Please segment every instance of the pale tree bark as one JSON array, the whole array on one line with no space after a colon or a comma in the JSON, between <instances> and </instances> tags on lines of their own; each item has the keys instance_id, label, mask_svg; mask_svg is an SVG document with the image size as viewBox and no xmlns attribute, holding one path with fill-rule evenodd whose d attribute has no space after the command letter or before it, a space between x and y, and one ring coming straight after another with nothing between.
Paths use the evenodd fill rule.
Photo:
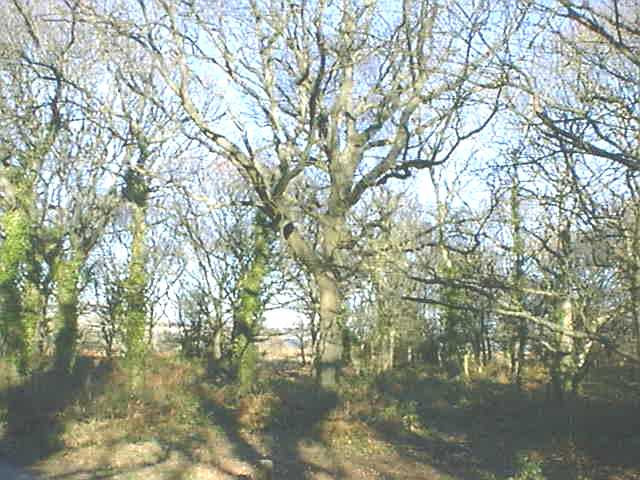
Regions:
<instances>
[{"instance_id":1,"label":"pale tree bark","mask_svg":"<svg viewBox=\"0 0 640 480\"><path fill-rule=\"evenodd\" d=\"M319 290L319 310L321 322L322 341L319 347L321 349L320 356L317 360L316 373L320 384L324 386L332 386L336 383L342 358L342 340L341 329L339 323L338 310L340 306L340 299L337 282L334 276L330 273L320 273L316 275L316 280Z\"/></svg>"},{"instance_id":2,"label":"pale tree bark","mask_svg":"<svg viewBox=\"0 0 640 480\"><path fill-rule=\"evenodd\" d=\"M575 368L572 357L574 353L573 344L573 306L570 299L566 298L559 301L555 314L557 319L558 329L552 351L553 359L551 365L552 398L558 403L562 403L566 397L567 393L572 390L572 378Z\"/></svg>"}]
</instances>

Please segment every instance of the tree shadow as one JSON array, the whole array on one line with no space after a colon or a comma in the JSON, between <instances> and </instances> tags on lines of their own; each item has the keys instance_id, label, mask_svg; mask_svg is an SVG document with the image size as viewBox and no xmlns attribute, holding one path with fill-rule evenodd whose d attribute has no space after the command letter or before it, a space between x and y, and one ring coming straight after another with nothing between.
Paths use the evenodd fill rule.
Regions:
<instances>
[{"instance_id":1,"label":"tree shadow","mask_svg":"<svg viewBox=\"0 0 640 480\"><path fill-rule=\"evenodd\" d=\"M338 405L338 394L318 388L309 376L273 378L263 384L248 402L265 397L271 404L261 426L254 431L242 420L244 401L229 401L219 396L219 392L230 391L229 385L212 385L206 374L182 361L157 359L148 374L148 382L138 391L129 391L124 382L125 378L116 364L87 357L80 357L72 374L67 375L51 370L36 373L22 384L10 387L5 393L8 409L6 433L0 439L0 452L11 463L25 467L41 467L49 461L49 477L54 479L131 477L144 479L146 469L160 470L164 479L181 479L189 468L205 468L231 478L251 478L260 460L266 457L274 462L274 478L307 478L316 471L340 479L344 474L334 458L324 461L303 455L304 443L324 444L325 440L318 427ZM134 452L131 461L123 461L119 453L129 448ZM148 444L155 444L155 453L142 458L141 453ZM74 447L67 446L64 459L56 454L62 451L68 438L74 441ZM85 462L82 455L90 450L93 457ZM70 424L74 428L69 437L64 432ZM104 430L94 431L92 420ZM217 459L220 450L225 458ZM331 449L324 448L325 457ZM195 411L189 406L193 400Z\"/></svg>"},{"instance_id":2,"label":"tree shadow","mask_svg":"<svg viewBox=\"0 0 640 480\"><path fill-rule=\"evenodd\" d=\"M264 456L274 461L274 478L306 479L315 476L349 479L354 466L344 462L347 457L376 473L379 478L438 478L443 474L457 479L506 478L514 474L519 453L530 453L543 462L545 475L550 479L574 479L583 474L593 479L608 478L627 469L636 475L640 470L640 416L636 405L579 399L560 408L547 403L542 390L520 394L511 386L488 380L478 380L468 383L410 370L393 372L362 384L369 389L334 392L320 388L294 365L268 364L269 378L258 383L255 392L242 399L231 398L229 384L215 384L199 369L180 361L156 362L145 389L133 396L118 380L118 369L108 362L81 357L72 375L61 375L53 371L41 372L5 393L8 401L7 431L0 439L0 450L11 463L33 466L64 448L65 421L102 419L108 435L97 437L102 457L82 465L67 462L54 479L127 477L145 478L146 469L160 470L164 479L184 479L188 468L208 468L230 478L249 477ZM351 432L373 432L390 450L388 456L383 449L370 459L368 450L346 454L339 449L344 439L333 436L343 424ZM349 401L369 405L367 413L349 413ZM136 447L153 444L155 453L141 459ZM118 451L133 448L134 461L122 463ZM81 459L84 443L72 453ZM346 385L355 384L355 378L346 378ZM91 444L94 430L87 430Z\"/></svg>"},{"instance_id":3,"label":"tree shadow","mask_svg":"<svg viewBox=\"0 0 640 480\"><path fill-rule=\"evenodd\" d=\"M382 422L378 424L377 430L388 442L406 445L402 454L415 460L428 455L439 469L459 478L467 480L477 479L480 472L499 478L505 478L515 473L519 457L530 453L544 464L544 471L549 479L574 479L586 474L591 478L608 478L612 471L630 469L640 470L640 458L636 455L640 442L640 416L636 405L601 403L577 398L560 407L548 402L544 391L518 392L514 386L489 380L479 380L469 383L447 380L433 376L423 376L415 372L415 378L398 377L391 375L381 377L376 386L383 399L397 405L409 405L422 431L415 434L400 428L390 428Z\"/></svg>"},{"instance_id":4,"label":"tree shadow","mask_svg":"<svg viewBox=\"0 0 640 480\"><path fill-rule=\"evenodd\" d=\"M330 414L338 404L338 396L335 392L322 389L308 376L290 376L284 373L276 361L266 365L266 369L279 376L268 380L262 391L248 396L246 401L240 400L235 407L226 406L219 400L214 400L203 388L201 396L201 407L211 421L212 426L222 429L225 437L233 445L233 453L241 460L255 466L258 461L266 456L274 462L273 478L286 478L305 479L314 473L321 472L341 479L342 469L332 461L329 466L305 457L302 452L305 443L314 443L322 444L324 440L318 427ZM241 420L243 409L251 409L250 402L260 402L262 397L267 398L264 408L268 410L257 429L267 445L260 450L251 442L247 440L247 434L251 435L251 425L247 426Z\"/></svg>"},{"instance_id":5,"label":"tree shadow","mask_svg":"<svg viewBox=\"0 0 640 480\"><path fill-rule=\"evenodd\" d=\"M104 389L112 368L111 362L87 356L79 356L71 373L62 372L51 369L35 372L21 383L10 386L4 394L6 401L6 429L0 440L0 455L4 457L11 463L24 466L30 466L63 448L62 434L64 433L64 413L66 409L80 399L81 395L89 388L98 395Z\"/></svg>"},{"instance_id":6,"label":"tree shadow","mask_svg":"<svg viewBox=\"0 0 640 480\"><path fill-rule=\"evenodd\" d=\"M297 378L283 377L274 380L272 384L273 391L277 395L279 406L273 417L268 433L277 438L277 451L274 455L282 466L282 477L287 478L306 478L311 474L322 472L342 479L343 473L341 468L330 455L322 430L322 423L327 421L332 411L338 406L339 401L337 392L320 388L311 378L302 376Z\"/></svg>"}]
</instances>

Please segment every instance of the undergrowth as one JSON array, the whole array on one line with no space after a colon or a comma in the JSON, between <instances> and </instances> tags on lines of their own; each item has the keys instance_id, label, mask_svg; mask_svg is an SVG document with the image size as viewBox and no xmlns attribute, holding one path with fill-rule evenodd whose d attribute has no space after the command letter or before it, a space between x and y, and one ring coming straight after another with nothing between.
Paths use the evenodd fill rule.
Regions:
<instances>
[{"instance_id":1,"label":"undergrowth","mask_svg":"<svg viewBox=\"0 0 640 480\"><path fill-rule=\"evenodd\" d=\"M465 478L529 480L590 478L595 470L604 478L611 472L640 469L633 452L640 443L640 423L636 406L591 396L561 407L548 405L538 379L529 379L526 390L520 393L512 385L496 380L496 372L489 371L471 381L452 379L437 370L426 368L405 368L381 375L352 375L344 379L337 391L320 390L309 374L289 370L283 373L276 365L262 365L255 386L242 396L237 385L212 378L202 364L177 357L159 356L150 361L142 383L132 389L125 371L117 363L105 359L81 358L72 376L64 377L43 371L26 382L8 372L0 380L0 453L16 453L18 444L38 444L32 457L40 458L65 449L117 441L138 442L153 439L164 445L191 445L214 433L238 438L247 435L280 438L313 439L335 450L363 455L403 454L407 449L423 452L429 462L454 462Z\"/></svg>"}]
</instances>

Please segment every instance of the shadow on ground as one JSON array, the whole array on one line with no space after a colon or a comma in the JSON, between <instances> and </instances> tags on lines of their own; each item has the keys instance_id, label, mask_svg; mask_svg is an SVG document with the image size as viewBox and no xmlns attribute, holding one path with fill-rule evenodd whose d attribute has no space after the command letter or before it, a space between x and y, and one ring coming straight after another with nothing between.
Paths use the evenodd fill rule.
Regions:
<instances>
[{"instance_id":1,"label":"shadow on ground","mask_svg":"<svg viewBox=\"0 0 640 480\"><path fill-rule=\"evenodd\" d=\"M396 405L398 410L404 409L406 422L400 426L392 422L376 421L377 431L389 442L398 446L404 456L418 460L429 459L434 466L460 479L473 480L480 478L506 478L517 471L518 459L527 456L534 463L540 462L548 479L566 480L588 478L592 480L613 478L612 474L629 475L614 478L640 478L640 456L640 412L636 402L598 402L581 398L568 401L564 406L555 406L546 401L544 390L518 392L514 386L487 380L468 383L450 380L413 371L407 371L399 375L382 376L376 383L375 389L387 404Z\"/></svg>"},{"instance_id":2,"label":"shadow on ground","mask_svg":"<svg viewBox=\"0 0 640 480\"><path fill-rule=\"evenodd\" d=\"M25 382L10 386L3 394L6 405L5 431L0 439L0 455L13 464L31 465L61 450L64 446L61 437L64 431L63 413L72 405L80 400L81 394L89 388L96 394L100 394L104 390L112 365L108 360L100 361L92 357L81 356L77 359L73 372L68 374L53 370L37 371Z\"/></svg>"},{"instance_id":3,"label":"shadow on ground","mask_svg":"<svg viewBox=\"0 0 640 480\"><path fill-rule=\"evenodd\" d=\"M288 374L286 362L273 361L268 363L265 368L270 376L267 387L262 392L259 386L257 392L240 399L233 408L227 406L204 388L200 390L201 407L214 426L223 430L225 437L233 447L233 453L244 462L254 465L261 459L266 457L274 461L274 478L304 479L321 472L332 478L341 478L341 468L332 459L320 456L305 456L306 447L313 449L314 445L322 447L325 442L319 427L338 405L337 393L321 389L310 377Z\"/></svg>"},{"instance_id":4,"label":"shadow on ground","mask_svg":"<svg viewBox=\"0 0 640 480\"><path fill-rule=\"evenodd\" d=\"M147 369L144 384L137 389L128 388L125 374L115 364L80 357L73 375L67 376L51 371L34 374L30 380L5 392L8 409L5 434L0 441L0 449L13 463L41 470L46 478L57 480L131 478L163 480L225 478L229 479L252 478L260 459L269 458L275 463L274 478L306 479L319 472L330 478L344 478L339 465L330 459L305 455L305 446L324 443L318 426L338 405L337 394L319 389L308 376L272 378L267 382L268 388L240 399L235 397L233 386L215 383L202 368L183 360L158 358ZM278 374L278 369L267 366L271 375Z\"/></svg>"},{"instance_id":5,"label":"shadow on ground","mask_svg":"<svg viewBox=\"0 0 640 480\"><path fill-rule=\"evenodd\" d=\"M266 364L254 392L239 399L229 382L217 382L201 367L178 358L154 359L146 373L144 385L132 392L117 365L81 357L71 377L49 372L38 373L28 382L5 391L8 410L6 434L0 439L0 451L16 463L43 468L47 478L58 480L101 479L228 479L251 478L259 461L266 457L275 463L274 479L303 479L502 480L515 474L517 457L524 453L541 462L547 479L640 479L640 420L637 406L622 402L577 400L562 407L550 407L540 390L519 394L513 387L486 379L467 383L409 369L371 379L348 375L338 392L323 390L296 365L274 362Z\"/></svg>"}]
</instances>

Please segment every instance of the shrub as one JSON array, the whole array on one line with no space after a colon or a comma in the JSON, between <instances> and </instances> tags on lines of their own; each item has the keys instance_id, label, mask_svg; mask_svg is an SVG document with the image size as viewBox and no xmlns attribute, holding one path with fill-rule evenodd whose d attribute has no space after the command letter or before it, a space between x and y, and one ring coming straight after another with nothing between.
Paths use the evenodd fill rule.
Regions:
<instances>
[{"instance_id":1,"label":"shrub","mask_svg":"<svg viewBox=\"0 0 640 480\"><path fill-rule=\"evenodd\" d=\"M518 469L515 476L509 477L509 480L547 480L542 471L542 461L525 454L518 455L517 464Z\"/></svg>"}]
</instances>

